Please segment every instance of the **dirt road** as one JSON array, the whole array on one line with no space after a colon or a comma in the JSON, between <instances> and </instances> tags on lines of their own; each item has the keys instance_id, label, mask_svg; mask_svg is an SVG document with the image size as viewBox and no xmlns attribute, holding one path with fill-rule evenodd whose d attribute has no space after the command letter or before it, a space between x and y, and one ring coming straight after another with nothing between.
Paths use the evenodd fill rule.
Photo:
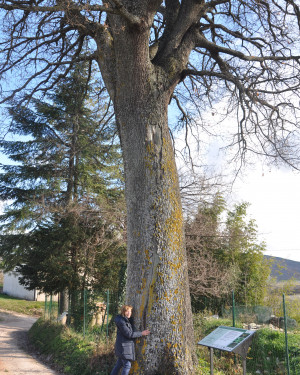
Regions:
<instances>
[{"instance_id":1,"label":"dirt road","mask_svg":"<svg viewBox=\"0 0 300 375\"><path fill-rule=\"evenodd\" d=\"M21 315L13 313L7 313L0 310L0 375L58 375L58 373L50 369L26 352L26 333L31 326L37 319L25 315Z\"/></svg>"}]
</instances>

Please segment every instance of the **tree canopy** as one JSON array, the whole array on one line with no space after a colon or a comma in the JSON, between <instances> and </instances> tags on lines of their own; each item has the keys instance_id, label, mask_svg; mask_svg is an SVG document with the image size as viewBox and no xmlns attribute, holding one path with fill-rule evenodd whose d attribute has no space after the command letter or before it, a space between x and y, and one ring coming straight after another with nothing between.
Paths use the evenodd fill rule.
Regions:
<instances>
[{"instance_id":1,"label":"tree canopy","mask_svg":"<svg viewBox=\"0 0 300 375\"><path fill-rule=\"evenodd\" d=\"M155 76L155 70L162 72L162 83L178 105L181 112L181 120L185 125L203 115L203 111L207 106L225 99L228 104L222 117L233 111L237 117L236 136L231 145L237 144L242 155L248 150L274 158L279 157L293 166L298 166L298 156L294 148L298 141L299 97L299 34L300 16L299 6L295 0L251 1L232 1L226 0L204 1L180 0L154 1L145 0L137 2L128 0L94 1L52 1L46 0L26 1L6 0L1 2L3 29L1 45L1 59L0 72L2 77L22 77L21 81L17 78L14 85L6 84L2 86L3 98L11 98L27 91L29 97L43 93L57 83L81 57L80 52L86 48L90 54L84 58L97 60L111 99L115 101L118 81L117 67L119 59L124 59L123 50L115 38L115 32L125 33L125 29L135 34L146 33L148 41L141 51L135 52L146 54L148 68ZM189 100L194 107L185 107Z\"/></svg>"}]
</instances>

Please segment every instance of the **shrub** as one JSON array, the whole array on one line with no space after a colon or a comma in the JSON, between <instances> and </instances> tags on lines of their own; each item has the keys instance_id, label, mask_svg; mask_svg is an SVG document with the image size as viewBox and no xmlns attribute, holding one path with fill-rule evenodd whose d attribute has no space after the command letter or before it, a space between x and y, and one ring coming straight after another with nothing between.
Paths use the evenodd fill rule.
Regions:
<instances>
[{"instance_id":1,"label":"shrub","mask_svg":"<svg viewBox=\"0 0 300 375\"><path fill-rule=\"evenodd\" d=\"M97 342L84 338L80 334L76 333L67 327L60 324L40 319L32 326L29 332L29 338L35 347L42 354L51 355L52 362L62 369L63 373L75 375L104 375L109 374L114 362L113 345L112 340L104 341L99 337Z\"/></svg>"}]
</instances>

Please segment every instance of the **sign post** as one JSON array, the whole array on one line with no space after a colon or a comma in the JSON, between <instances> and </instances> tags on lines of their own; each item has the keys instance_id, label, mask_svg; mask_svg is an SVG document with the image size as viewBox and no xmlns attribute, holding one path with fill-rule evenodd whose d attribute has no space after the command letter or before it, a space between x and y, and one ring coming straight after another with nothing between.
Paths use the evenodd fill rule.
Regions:
<instances>
[{"instance_id":1,"label":"sign post","mask_svg":"<svg viewBox=\"0 0 300 375\"><path fill-rule=\"evenodd\" d=\"M211 375L213 375L213 349L218 349L223 351L232 352L238 354L242 357L243 361L243 375L246 375L246 358L249 347L252 341L254 335L256 331L247 330L233 327L220 326L208 335L198 342L198 345L202 345L208 347L210 350L210 369Z\"/></svg>"}]
</instances>

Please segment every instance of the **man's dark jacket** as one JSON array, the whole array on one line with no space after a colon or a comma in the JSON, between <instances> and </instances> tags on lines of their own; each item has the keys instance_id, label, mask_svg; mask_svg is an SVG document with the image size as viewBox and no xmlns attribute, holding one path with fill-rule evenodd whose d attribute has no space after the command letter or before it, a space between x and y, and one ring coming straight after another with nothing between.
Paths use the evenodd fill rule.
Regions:
<instances>
[{"instance_id":1,"label":"man's dark jacket","mask_svg":"<svg viewBox=\"0 0 300 375\"><path fill-rule=\"evenodd\" d=\"M114 320L117 326L117 336L115 346L115 352L116 356L125 359L135 361L135 354L134 339L142 336L141 332L134 332L133 320L127 318L119 314Z\"/></svg>"}]
</instances>

